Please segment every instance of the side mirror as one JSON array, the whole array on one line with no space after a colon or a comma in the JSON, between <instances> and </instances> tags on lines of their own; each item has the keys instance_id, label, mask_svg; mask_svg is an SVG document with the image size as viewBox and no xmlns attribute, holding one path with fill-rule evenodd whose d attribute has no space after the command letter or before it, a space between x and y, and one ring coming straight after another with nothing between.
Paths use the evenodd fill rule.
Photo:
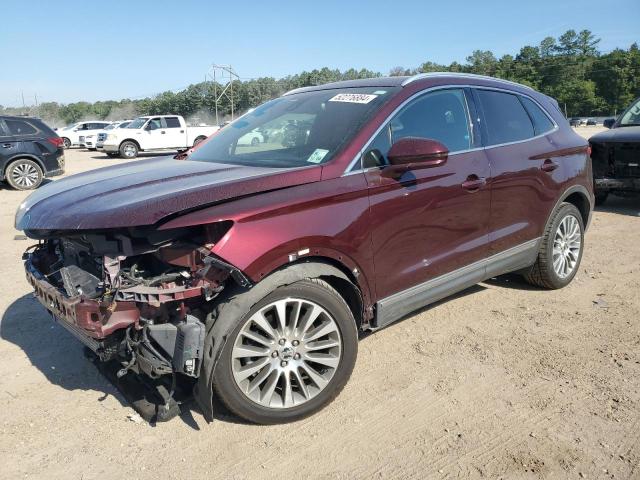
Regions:
<instances>
[{"instance_id":1,"label":"side mirror","mask_svg":"<svg viewBox=\"0 0 640 480\"><path fill-rule=\"evenodd\" d=\"M603 121L603 126L606 128L612 128L615 123L615 119L613 118L608 118Z\"/></svg>"},{"instance_id":2,"label":"side mirror","mask_svg":"<svg viewBox=\"0 0 640 480\"><path fill-rule=\"evenodd\" d=\"M445 145L438 141L431 139L416 137L406 137L393 144L387 155L388 160L390 165L382 171L384 176L387 171L389 176L397 176L399 171L403 172L408 170L434 167L445 164L448 158L449 150Z\"/></svg>"}]
</instances>

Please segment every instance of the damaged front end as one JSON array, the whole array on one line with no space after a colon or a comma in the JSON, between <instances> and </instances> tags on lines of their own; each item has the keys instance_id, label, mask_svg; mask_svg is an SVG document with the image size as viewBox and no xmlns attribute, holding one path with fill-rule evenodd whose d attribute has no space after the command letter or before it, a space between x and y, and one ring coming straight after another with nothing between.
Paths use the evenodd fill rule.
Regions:
<instances>
[{"instance_id":1,"label":"damaged front end","mask_svg":"<svg viewBox=\"0 0 640 480\"><path fill-rule=\"evenodd\" d=\"M118 379L130 372L153 379L163 379L170 383L165 400L167 405L173 395L177 379L183 383L198 377L202 366L205 332L205 321L212 308L213 300L230 280L244 287L250 284L241 272L211 253L213 247L231 226L231 222L221 222L211 225L161 231L145 228L79 232L28 231L29 236L40 240L39 244L29 249L24 255L26 274L37 298L67 330L71 332L103 362L116 362Z\"/></svg>"}]
</instances>

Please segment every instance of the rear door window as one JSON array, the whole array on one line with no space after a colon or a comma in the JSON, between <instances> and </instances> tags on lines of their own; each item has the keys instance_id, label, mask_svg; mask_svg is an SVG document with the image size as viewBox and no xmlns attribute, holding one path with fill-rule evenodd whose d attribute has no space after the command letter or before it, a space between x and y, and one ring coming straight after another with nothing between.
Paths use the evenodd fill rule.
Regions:
<instances>
[{"instance_id":1,"label":"rear door window","mask_svg":"<svg viewBox=\"0 0 640 480\"><path fill-rule=\"evenodd\" d=\"M9 131L11 135L29 135L36 134L37 130L31 125L27 122L22 120L6 120L6 124Z\"/></svg>"},{"instance_id":2,"label":"rear door window","mask_svg":"<svg viewBox=\"0 0 640 480\"><path fill-rule=\"evenodd\" d=\"M531 120L524 107L516 94L487 90L478 89L476 92L483 112L487 136L487 145L496 145L525 140L534 136L534 128Z\"/></svg>"},{"instance_id":3,"label":"rear door window","mask_svg":"<svg viewBox=\"0 0 640 480\"><path fill-rule=\"evenodd\" d=\"M180 128L180 122L178 118L176 117L166 117L165 119L167 128Z\"/></svg>"},{"instance_id":4,"label":"rear door window","mask_svg":"<svg viewBox=\"0 0 640 480\"><path fill-rule=\"evenodd\" d=\"M522 103L523 103L533 122L535 134L537 135L541 135L550 131L556 127L549 117L534 101L527 97L521 96Z\"/></svg>"}]
</instances>

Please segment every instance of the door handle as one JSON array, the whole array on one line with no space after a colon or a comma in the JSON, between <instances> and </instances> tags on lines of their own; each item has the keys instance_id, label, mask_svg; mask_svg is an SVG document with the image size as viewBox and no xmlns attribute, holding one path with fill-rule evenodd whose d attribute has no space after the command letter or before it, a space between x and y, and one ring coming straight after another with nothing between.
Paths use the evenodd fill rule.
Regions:
<instances>
[{"instance_id":1,"label":"door handle","mask_svg":"<svg viewBox=\"0 0 640 480\"><path fill-rule=\"evenodd\" d=\"M184 130L180 130L180 133L184 133Z\"/></svg>"},{"instance_id":2,"label":"door handle","mask_svg":"<svg viewBox=\"0 0 640 480\"><path fill-rule=\"evenodd\" d=\"M468 176L466 180L461 184L462 188L472 193L479 191L481 187L483 187L486 183L486 179L482 177L478 177L477 175L473 174Z\"/></svg>"},{"instance_id":3,"label":"door handle","mask_svg":"<svg viewBox=\"0 0 640 480\"><path fill-rule=\"evenodd\" d=\"M551 172L558 168L558 164L549 159L546 159L541 166L541 170L547 172Z\"/></svg>"},{"instance_id":4,"label":"door handle","mask_svg":"<svg viewBox=\"0 0 640 480\"><path fill-rule=\"evenodd\" d=\"M12 148L13 145L10 143L6 143L2 145L4 149L5 148Z\"/></svg>"},{"instance_id":5,"label":"door handle","mask_svg":"<svg viewBox=\"0 0 640 480\"><path fill-rule=\"evenodd\" d=\"M165 131L161 131L161 134L165 134L166 132Z\"/></svg>"}]
</instances>

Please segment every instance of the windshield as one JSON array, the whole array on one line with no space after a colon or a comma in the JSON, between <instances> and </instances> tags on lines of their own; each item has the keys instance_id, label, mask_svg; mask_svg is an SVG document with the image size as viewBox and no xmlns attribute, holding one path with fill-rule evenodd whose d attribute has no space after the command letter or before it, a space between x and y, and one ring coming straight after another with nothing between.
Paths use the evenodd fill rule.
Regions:
<instances>
[{"instance_id":1,"label":"windshield","mask_svg":"<svg viewBox=\"0 0 640 480\"><path fill-rule=\"evenodd\" d=\"M127 128L134 129L138 129L143 127L144 125L149 119L144 117L139 117L134 120L125 127Z\"/></svg>"},{"instance_id":2,"label":"windshield","mask_svg":"<svg viewBox=\"0 0 640 480\"><path fill-rule=\"evenodd\" d=\"M620 121L619 126L623 127L626 126L636 126L640 125L640 98L635 101L623 114Z\"/></svg>"},{"instance_id":3,"label":"windshield","mask_svg":"<svg viewBox=\"0 0 640 480\"><path fill-rule=\"evenodd\" d=\"M104 130L110 130L115 128L116 126L116 124L111 124L106 126L105 125Z\"/></svg>"},{"instance_id":4,"label":"windshield","mask_svg":"<svg viewBox=\"0 0 640 480\"><path fill-rule=\"evenodd\" d=\"M351 139L368 119L398 91L399 87L386 87L382 88L364 87L314 91L288 95L265 103L223 128L189 156L189 160L253 166L276 167L295 167L326 163Z\"/></svg>"}]
</instances>

